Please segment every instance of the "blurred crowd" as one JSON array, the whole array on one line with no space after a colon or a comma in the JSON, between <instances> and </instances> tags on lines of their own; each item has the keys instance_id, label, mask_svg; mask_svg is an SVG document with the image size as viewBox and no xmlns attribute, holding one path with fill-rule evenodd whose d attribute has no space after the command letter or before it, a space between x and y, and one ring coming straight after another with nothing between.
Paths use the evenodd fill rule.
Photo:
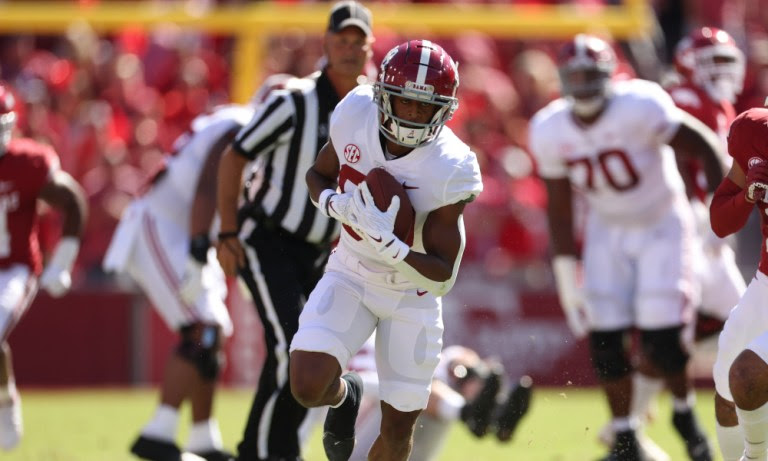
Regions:
<instances>
[{"instance_id":1,"label":"blurred crowd","mask_svg":"<svg viewBox=\"0 0 768 461\"><path fill-rule=\"evenodd\" d=\"M109 239L125 204L153 175L195 116L228 101L234 38L207 35L168 25L149 31L128 28L114 35L98 35L85 24L75 24L62 36L0 36L0 78L10 83L25 104L18 124L21 134L52 144L60 154L62 166L82 184L90 200L91 214L74 280L79 287L99 287L106 280L100 267ZM548 260L544 191L527 148L527 122L534 113L558 95L559 85L554 52L561 41L495 39L478 32L458 31L455 36L437 40L460 64L460 107L449 126L474 149L480 159L485 188L476 204L467 208L468 245L464 260L481 264L490 275L502 276ZM762 105L768 88L768 0L653 0L658 23L657 34L637 43L616 43L625 74L663 80L671 78L670 55L676 43L690 28L707 25L724 28L735 37L747 56L747 79L736 109ZM294 32L270 38L262 75L285 73L303 76L317 68L322 51L319 37ZM377 26L373 61L379 63L385 52L404 38ZM48 230L57 217L49 213L44 216L43 241L49 245L58 238ZM584 0L566 2L539 0L518 3L617 3L612 1Z\"/></svg>"}]
</instances>

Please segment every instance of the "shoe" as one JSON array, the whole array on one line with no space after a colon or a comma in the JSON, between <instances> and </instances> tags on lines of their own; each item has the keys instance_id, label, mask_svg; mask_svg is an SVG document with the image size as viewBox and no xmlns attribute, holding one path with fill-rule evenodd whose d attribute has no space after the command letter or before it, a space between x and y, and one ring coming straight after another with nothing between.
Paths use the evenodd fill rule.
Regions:
<instances>
[{"instance_id":1,"label":"shoe","mask_svg":"<svg viewBox=\"0 0 768 461\"><path fill-rule=\"evenodd\" d=\"M636 430L636 437L641 461L671 461L670 456L643 431L642 428ZM603 426L598 436L599 443L611 448L615 442L615 434L610 422Z\"/></svg>"},{"instance_id":2,"label":"shoe","mask_svg":"<svg viewBox=\"0 0 768 461\"><path fill-rule=\"evenodd\" d=\"M219 450L214 449L209 451L196 453L195 454L206 461L235 461L235 455L231 453L225 451Z\"/></svg>"},{"instance_id":3,"label":"shoe","mask_svg":"<svg viewBox=\"0 0 768 461\"><path fill-rule=\"evenodd\" d=\"M139 458L151 461L183 461L182 453L174 443L150 438L143 435L140 435L131 447L130 451Z\"/></svg>"},{"instance_id":4,"label":"shoe","mask_svg":"<svg viewBox=\"0 0 768 461\"><path fill-rule=\"evenodd\" d=\"M9 400L0 404L0 447L2 450L9 451L16 447L19 443L23 434L23 426L21 410L21 399L17 394Z\"/></svg>"},{"instance_id":5,"label":"shoe","mask_svg":"<svg viewBox=\"0 0 768 461\"><path fill-rule=\"evenodd\" d=\"M506 402L498 407L494 423L496 430L496 436L499 441L504 442L508 442L512 437L517 426L529 409L532 395L532 386L533 382L530 376L527 375L520 378L519 382L511 392Z\"/></svg>"},{"instance_id":6,"label":"shoe","mask_svg":"<svg viewBox=\"0 0 768 461\"><path fill-rule=\"evenodd\" d=\"M467 426L472 433L477 437L481 437L485 435L492 420L493 412L497 404L497 396L501 387L503 371L500 365L491 365L487 376L484 379L483 387L475 398L461 409L460 418Z\"/></svg>"},{"instance_id":7,"label":"shoe","mask_svg":"<svg viewBox=\"0 0 768 461\"><path fill-rule=\"evenodd\" d=\"M673 424L674 426L685 442L688 455L692 461L712 461L711 451L708 440L704 434L699 428L692 410L679 412L677 410L673 415Z\"/></svg>"},{"instance_id":8,"label":"shoe","mask_svg":"<svg viewBox=\"0 0 768 461\"><path fill-rule=\"evenodd\" d=\"M629 430L616 433L616 439L610 453L599 461L642 461L639 450L638 442L634 431Z\"/></svg>"},{"instance_id":9,"label":"shoe","mask_svg":"<svg viewBox=\"0 0 768 461\"><path fill-rule=\"evenodd\" d=\"M323 444L326 455L329 461L347 461L352 454L355 444L355 424L363 393L363 381L357 373L350 372L341 377L347 382L347 395L343 404L337 408L329 408L324 425Z\"/></svg>"}]
</instances>

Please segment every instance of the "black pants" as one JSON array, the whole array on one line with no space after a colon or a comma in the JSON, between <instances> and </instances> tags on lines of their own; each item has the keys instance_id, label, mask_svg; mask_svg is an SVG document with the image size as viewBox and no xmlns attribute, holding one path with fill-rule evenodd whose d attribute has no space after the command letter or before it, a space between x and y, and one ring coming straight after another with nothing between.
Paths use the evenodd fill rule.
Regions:
<instances>
[{"instance_id":1,"label":"black pants","mask_svg":"<svg viewBox=\"0 0 768 461\"><path fill-rule=\"evenodd\" d=\"M320 247L297 239L282 229L261 225L246 239L246 253L250 254L247 267L240 271L241 277L249 288L264 329L266 356L256 392L242 440L238 446L238 461L254 461L270 457L294 459L300 457L299 429L308 411L293 398L288 380L289 370L289 345L298 328L299 315L307 298L321 276L329 253L329 247Z\"/></svg>"}]
</instances>

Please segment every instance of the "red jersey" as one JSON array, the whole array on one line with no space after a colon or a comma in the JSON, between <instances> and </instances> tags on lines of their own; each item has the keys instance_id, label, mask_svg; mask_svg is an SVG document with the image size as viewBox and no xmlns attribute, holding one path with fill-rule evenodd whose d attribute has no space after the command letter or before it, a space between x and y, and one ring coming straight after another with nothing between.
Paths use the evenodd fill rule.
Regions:
<instances>
[{"instance_id":1,"label":"red jersey","mask_svg":"<svg viewBox=\"0 0 768 461\"><path fill-rule=\"evenodd\" d=\"M742 169L746 173L751 165L761 162L768 162L768 109L762 108L752 108L739 115L732 124L728 137L728 152ZM768 276L768 250L766 246L766 239L768 239L768 203L757 201L756 205L760 211L762 236L761 255L758 269Z\"/></svg>"},{"instance_id":2,"label":"red jersey","mask_svg":"<svg viewBox=\"0 0 768 461\"><path fill-rule=\"evenodd\" d=\"M667 89L677 107L693 116L706 125L718 135L725 146L729 127L737 115L733 106L727 99L718 103L713 101L705 91L687 81L679 85ZM707 194L706 183L700 162L696 159L687 159L684 167L683 175L693 179L687 182L692 189L690 193L703 201Z\"/></svg>"},{"instance_id":3,"label":"red jersey","mask_svg":"<svg viewBox=\"0 0 768 461\"><path fill-rule=\"evenodd\" d=\"M37 200L44 185L48 182L52 172L59 168L59 160L52 148L29 139L12 139L5 154L0 157L0 268L5 268L18 263L28 266L34 273L39 274L42 269L42 261L37 234Z\"/></svg>"}]
</instances>

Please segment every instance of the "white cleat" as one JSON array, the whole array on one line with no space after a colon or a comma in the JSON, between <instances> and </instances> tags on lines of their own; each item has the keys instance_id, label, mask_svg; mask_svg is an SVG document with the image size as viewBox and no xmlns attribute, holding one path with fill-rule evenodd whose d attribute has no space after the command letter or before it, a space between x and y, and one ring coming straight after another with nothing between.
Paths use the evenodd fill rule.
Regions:
<instances>
[{"instance_id":1,"label":"white cleat","mask_svg":"<svg viewBox=\"0 0 768 461\"><path fill-rule=\"evenodd\" d=\"M17 446L23 434L23 427L21 409L21 402L20 397L16 396L8 401L0 404L0 449L7 451L11 450Z\"/></svg>"},{"instance_id":2,"label":"white cleat","mask_svg":"<svg viewBox=\"0 0 768 461\"><path fill-rule=\"evenodd\" d=\"M193 453L189 452L183 452L181 455L181 461L205 461L205 459Z\"/></svg>"}]
</instances>

